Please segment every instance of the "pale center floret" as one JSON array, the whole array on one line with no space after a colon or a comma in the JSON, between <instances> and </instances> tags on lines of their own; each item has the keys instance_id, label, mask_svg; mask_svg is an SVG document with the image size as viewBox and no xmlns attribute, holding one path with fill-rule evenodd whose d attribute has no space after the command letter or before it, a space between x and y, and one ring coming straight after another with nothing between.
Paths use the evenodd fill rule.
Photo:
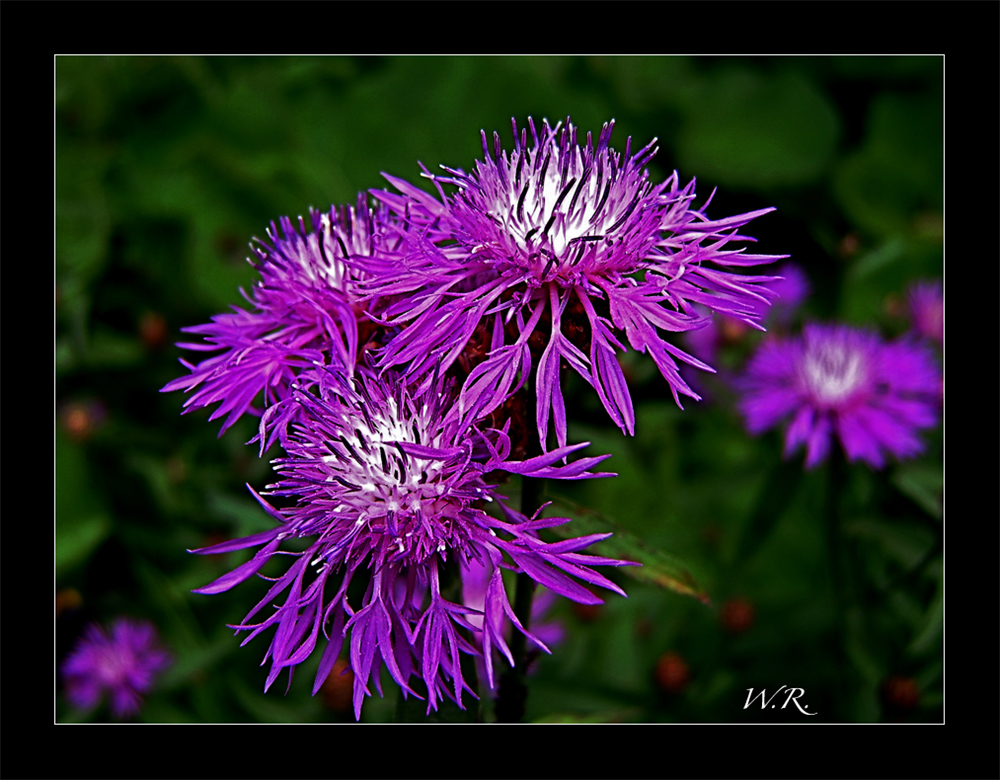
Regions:
<instances>
[{"instance_id":1,"label":"pale center floret","mask_svg":"<svg viewBox=\"0 0 1000 780\"><path fill-rule=\"evenodd\" d=\"M805 382L810 392L818 403L832 405L840 403L854 394L867 381L867 369L864 355L858 350L839 343L821 343L808 348L803 358L802 371Z\"/></svg>"},{"instance_id":2,"label":"pale center floret","mask_svg":"<svg viewBox=\"0 0 1000 780\"><path fill-rule=\"evenodd\" d=\"M379 403L366 405L367 414L347 412L338 428L344 433L327 444L330 454L322 457L327 472L326 481L335 484L336 494L344 501L333 511L356 516L350 537L365 528L370 532L386 534L400 555L415 555L419 558L445 550L445 539L451 534L455 500L450 495L445 461L409 455L398 445L412 444L436 448L442 447L443 432L435 415L429 414L426 405L419 409L405 398L401 410L396 399L390 396Z\"/></svg>"},{"instance_id":3,"label":"pale center floret","mask_svg":"<svg viewBox=\"0 0 1000 780\"><path fill-rule=\"evenodd\" d=\"M508 185L506 192L499 192L495 202L489 210L522 251L530 269L541 279L548 278L553 270L557 274L569 265L577 253L573 245L577 239L600 240L615 218L615 209L607 208L607 197L604 198L600 212L596 208L608 186L612 164L610 160L604 159L602 174L599 178L596 162L583 183L584 164L581 149L575 148L568 153L572 156L564 179L562 157L555 149L542 177L533 169L534 156L546 153L545 149L534 150L531 159L525 159L520 182L516 178L518 160L516 155L511 159L507 173Z\"/></svg>"}]
</instances>

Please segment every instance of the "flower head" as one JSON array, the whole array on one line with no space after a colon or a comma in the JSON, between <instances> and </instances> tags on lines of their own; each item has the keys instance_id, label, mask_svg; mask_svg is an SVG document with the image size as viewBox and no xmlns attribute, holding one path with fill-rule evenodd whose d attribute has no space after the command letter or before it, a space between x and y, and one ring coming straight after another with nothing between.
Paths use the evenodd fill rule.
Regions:
<instances>
[{"instance_id":1,"label":"flower head","mask_svg":"<svg viewBox=\"0 0 1000 780\"><path fill-rule=\"evenodd\" d=\"M210 420L228 414L222 428L223 432L246 412L261 413L261 408L286 400L292 383L310 384L316 365L333 365L350 375L373 325L364 313L377 307L373 301L362 303L352 291L356 273L346 259L389 250L381 243L387 217L386 209L369 209L362 194L354 208L336 207L325 213L311 209L308 222L300 216L297 224L285 217L266 231L270 243L258 240L251 246L256 259L250 261L262 276L246 297L253 307L250 311L234 306L232 313L216 315L210 323L183 329L203 336L206 343L180 343L180 347L201 352L219 352L195 365L181 359L191 373L167 384L162 391L182 390L192 393L185 403L185 412L219 403Z\"/></svg>"},{"instance_id":2,"label":"flower head","mask_svg":"<svg viewBox=\"0 0 1000 780\"><path fill-rule=\"evenodd\" d=\"M939 346L943 344L944 334L944 312L943 289L942 282L920 282L911 287L908 296L909 311L911 318L913 332L919 337L929 339Z\"/></svg>"},{"instance_id":3,"label":"flower head","mask_svg":"<svg viewBox=\"0 0 1000 780\"><path fill-rule=\"evenodd\" d=\"M490 346L465 379L457 410L473 418L495 408L530 376L533 360L537 371L536 424L544 447L551 418L559 446L565 446L567 433L560 367L566 364L593 386L614 423L634 434L634 416L629 390L616 355L630 347L650 353L679 404L679 395L698 397L680 376L675 359L712 370L660 335L702 327L707 317L698 304L757 326L772 294L767 285L774 278L737 274L724 269L770 262L775 256L745 254L734 242L753 240L738 234L739 228L771 208L713 221L694 205L694 180L682 187L676 173L655 185L644 167L656 153L655 142L632 154L630 139L622 155L609 147L613 123L606 124L595 142L589 133L582 145L572 123L536 126L530 119L526 130L514 129L514 149L507 154L494 133L493 150L483 133L484 158L471 173L445 167L446 175L428 175L438 189L440 200L399 179L387 177L399 192L374 192L407 228L400 236L400 257L388 262L372 255L361 266L372 271L359 288L371 295L404 295L385 310L386 320L404 327L382 352L380 365L404 367L410 377L430 377L438 366L447 369L476 341ZM458 188L454 195L445 195L444 185Z\"/></svg>"},{"instance_id":4,"label":"flower head","mask_svg":"<svg viewBox=\"0 0 1000 780\"><path fill-rule=\"evenodd\" d=\"M808 278L799 265L788 261L776 270L776 274L779 278L769 286L775 295L775 299L769 311L764 313L764 319L787 325L811 292L811 286Z\"/></svg>"},{"instance_id":5,"label":"flower head","mask_svg":"<svg viewBox=\"0 0 1000 780\"><path fill-rule=\"evenodd\" d=\"M143 694L152 688L156 676L171 663L171 656L159 645L154 627L148 622L119 618L112 625L110 635L98 624L89 624L76 646L64 662L61 669L69 699L78 709L94 708L106 694L109 698L112 712L116 717L123 718L136 714L140 708Z\"/></svg>"},{"instance_id":6,"label":"flower head","mask_svg":"<svg viewBox=\"0 0 1000 780\"><path fill-rule=\"evenodd\" d=\"M741 406L750 433L760 433L791 417L785 436L785 456L804 443L806 447L806 468L813 468L829 454L831 438L836 436L849 460L864 460L877 469L884 466L887 454L901 459L918 454L924 448L917 432L937 424L941 377L927 350L912 341L885 342L875 333L844 325L807 325L801 338L766 339L750 362L741 384L743 395Z\"/></svg>"},{"instance_id":7,"label":"flower head","mask_svg":"<svg viewBox=\"0 0 1000 780\"><path fill-rule=\"evenodd\" d=\"M566 463L566 457L585 445L566 447L525 461L510 460L510 442L505 430L483 430L446 415L451 399L447 386L439 383L433 392L416 395L391 371L378 376L359 370L351 380L331 371L313 394L294 387L291 395L299 410L283 443L288 456L274 460L281 478L265 492L297 503L281 510L256 496L278 525L269 531L203 549L198 553L219 553L251 547L260 548L251 560L196 592L210 594L225 591L260 571L273 556L283 553L295 559L237 629L250 632L243 644L272 627L276 629L265 659L272 663L265 687L269 687L283 668L291 671L317 648L321 633L328 638L316 679L314 693L329 675L348 633L356 716L384 664L405 695L427 696L428 712L446 695L460 704L462 692L469 689L462 676L460 654L482 654L492 686L492 647L513 662L503 634L507 620L544 648L518 621L506 595L501 568L524 572L557 594L588 604L601 601L572 577L622 593L620 588L590 568L595 565L622 565L622 561L582 555L577 551L607 536L599 534L549 544L537 537L540 529L568 522L565 518L527 517L504 505L497 480L505 474L573 479L603 476L588 470L604 458L584 458ZM466 606L450 587L461 582L454 574L474 566L489 567L490 577L481 610ZM257 624L249 621L286 592L284 601Z\"/></svg>"}]
</instances>

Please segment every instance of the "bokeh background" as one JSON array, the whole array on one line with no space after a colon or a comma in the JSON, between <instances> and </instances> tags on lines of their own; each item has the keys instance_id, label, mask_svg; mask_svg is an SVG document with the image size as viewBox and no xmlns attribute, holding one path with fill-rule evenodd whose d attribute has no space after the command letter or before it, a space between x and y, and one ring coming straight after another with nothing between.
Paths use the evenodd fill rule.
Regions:
<instances>
[{"instance_id":1,"label":"bokeh background","mask_svg":"<svg viewBox=\"0 0 1000 780\"><path fill-rule=\"evenodd\" d=\"M708 215L718 217L767 206L778 208L749 227L760 252L788 255L808 276L813 292L789 329L805 320L844 321L896 336L908 328L904 296L912 283L943 278L943 58L942 57L57 57L55 68L56 198L55 378L56 544L53 566L57 665L91 620L106 622L122 614L154 621L176 661L147 699L139 720L154 722L353 722L341 680L309 696L317 658L304 664L285 694L284 677L264 695L263 637L243 648L225 623L237 623L264 593L258 580L213 598L190 593L239 563L239 555L195 557L185 550L263 530L269 522L244 485L261 489L271 480L269 463L244 443L254 435L253 420L242 420L220 439L205 410L181 417L182 395L158 390L181 372L180 330L244 302L238 291L254 283L246 243L279 217L354 201L359 191L384 186L381 171L420 182L418 162L470 169L482 152L479 130L497 131L509 149L511 120L571 118L585 132L615 118L614 147L660 139L650 173L657 182L674 170L698 181L699 203L717 188ZM924 456L880 471L851 465L832 506L827 469L803 472L801 455L784 463L778 433L751 439L744 431L730 383L761 335L736 330L720 345L717 376L696 376L706 400L678 409L651 364L629 362L637 409L637 436L624 438L582 393L570 437L594 442L587 454L610 452L617 478L552 491L551 497L601 514L673 576L681 572L697 597L615 571L629 595L586 610L558 603L548 615L565 629L553 655L537 659L530 682L528 721L832 722L940 722L943 711L942 430L931 432ZM745 708L748 690L783 686L801 687L814 719L789 709ZM366 702L362 720L423 719L422 709L398 708L396 686ZM60 721L110 720L109 711L74 712L53 675L54 715ZM490 706L467 713L444 707L435 719L492 718ZM831 549L844 561L850 576L840 589L831 579ZM824 525L836 506L836 535Z\"/></svg>"}]
</instances>

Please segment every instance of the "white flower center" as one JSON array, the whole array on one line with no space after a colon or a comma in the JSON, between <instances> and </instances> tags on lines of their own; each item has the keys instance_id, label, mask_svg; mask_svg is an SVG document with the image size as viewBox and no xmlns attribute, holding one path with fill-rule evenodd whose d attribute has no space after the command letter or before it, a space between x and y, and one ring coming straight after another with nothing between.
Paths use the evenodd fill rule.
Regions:
<instances>
[{"instance_id":1,"label":"white flower center","mask_svg":"<svg viewBox=\"0 0 1000 780\"><path fill-rule=\"evenodd\" d=\"M808 349L803 360L802 371L808 389L817 401L824 404L837 404L849 397L865 382L867 374L864 358L861 353L842 344L831 344L827 343Z\"/></svg>"}]
</instances>

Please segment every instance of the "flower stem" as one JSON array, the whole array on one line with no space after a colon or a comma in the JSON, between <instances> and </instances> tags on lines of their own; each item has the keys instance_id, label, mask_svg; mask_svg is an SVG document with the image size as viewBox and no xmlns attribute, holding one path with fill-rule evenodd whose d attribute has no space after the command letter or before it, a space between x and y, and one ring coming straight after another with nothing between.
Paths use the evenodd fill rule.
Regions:
<instances>
[{"instance_id":1,"label":"flower stem","mask_svg":"<svg viewBox=\"0 0 1000 780\"><path fill-rule=\"evenodd\" d=\"M501 722L519 722L523 719L528 691L525 682L527 663L527 639L521 631L513 630L509 647L515 664L501 675L499 683L499 693L496 709L497 720ZM529 631L532 602L536 585L534 579L524 571L516 576L513 610L522 627ZM521 514L526 518L531 519L542 504L545 479L521 476ZM542 454L542 446L533 429L536 405L533 368L532 373L531 391L526 399L524 420L529 429L526 459Z\"/></svg>"},{"instance_id":2,"label":"flower stem","mask_svg":"<svg viewBox=\"0 0 1000 780\"><path fill-rule=\"evenodd\" d=\"M847 462L842 452L838 449L831 453L828 464L828 492L825 510L827 548L834 602L835 650L838 679L833 689L842 709L845 705L849 687L848 676L848 662L846 648L848 625L847 602L847 585L845 573L845 554L841 507L847 476Z\"/></svg>"}]
</instances>

